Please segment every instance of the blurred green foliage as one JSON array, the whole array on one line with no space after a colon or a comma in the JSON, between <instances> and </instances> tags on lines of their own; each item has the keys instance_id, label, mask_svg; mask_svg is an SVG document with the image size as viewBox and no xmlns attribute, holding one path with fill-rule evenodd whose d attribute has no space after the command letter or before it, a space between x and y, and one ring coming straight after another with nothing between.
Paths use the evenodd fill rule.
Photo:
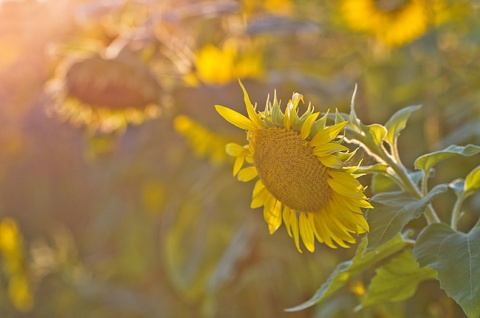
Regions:
<instances>
[{"instance_id":1,"label":"blurred green foliage","mask_svg":"<svg viewBox=\"0 0 480 318\"><path fill-rule=\"evenodd\" d=\"M222 104L243 111L242 95L236 80L241 77L253 101L261 102L276 88L278 97L286 101L293 91L301 92L320 111L330 108L348 113L351 95L357 82L356 112L365 124L386 121L398 108L421 104L423 109L413 114L398 144L403 161L411 164L421 154L445 148L450 144L480 144L480 49L480 21L477 1L425 1L426 5L439 2L445 11L434 11L441 20L431 20L421 36L391 48L370 33L349 28L338 1L271 0L265 1L147 1L25 0L21 1L0 1L0 210L1 230L0 317L299 317L462 317L463 311L432 281L421 283L414 297L402 303L383 303L352 313L361 300L363 276L320 305L292 314L283 311L309 299L337 264L354 256L354 250L332 250L322 246L313 254L299 254L285 231L270 237L260 211L250 210L251 189L231 178L232 161L218 156L219 139L241 142L245 138L216 115L213 104ZM109 109L109 99L100 108L88 98L76 103L75 111L59 114L53 105L69 106L67 98L73 86L59 69L67 60L96 55L131 62L133 70L117 74L114 81L94 67L81 79L110 91L108 96L127 99L143 96L141 71L153 75L160 85L155 116L147 109ZM443 163L432 177L440 183L463 177L478 164L478 155ZM465 215L458 228L470 228L479 216L480 200L478 193L464 199ZM174 118L194 119L193 127L202 127L206 151L197 150L202 145L188 137L195 133L179 131ZM442 219L446 218L456 196L451 193L433 203ZM51 94L51 81L63 84L63 95ZM409 223L414 231L425 225L423 218ZM137 79L137 86L127 83L130 78Z\"/></svg>"}]
</instances>

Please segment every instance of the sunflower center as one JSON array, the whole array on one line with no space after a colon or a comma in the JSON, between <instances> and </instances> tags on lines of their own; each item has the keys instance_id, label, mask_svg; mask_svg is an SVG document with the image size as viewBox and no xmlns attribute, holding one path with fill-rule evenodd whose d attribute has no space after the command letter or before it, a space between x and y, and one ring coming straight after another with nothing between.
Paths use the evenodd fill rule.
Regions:
<instances>
[{"instance_id":1,"label":"sunflower center","mask_svg":"<svg viewBox=\"0 0 480 318\"><path fill-rule=\"evenodd\" d=\"M376 0L376 6L379 10L387 13L401 9L408 1L406 0Z\"/></svg>"},{"instance_id":2,"label":"sunflower center","mask_svg":"<svg viewBox=\"0 0 480 318\"><path fill-rule=\"evenodd\" d=\"M313 153L312 149L307 140L303 140L297 131L283 128L269 128L267 129L260 129L253 132L253 141L254 151L253 158L260 178L267 190L278 200L291 209L308 212L314 212L319 211L327 205L331 196L331 190L327 182L327 167L323 165Z\"/></svg>"}]
</instances>

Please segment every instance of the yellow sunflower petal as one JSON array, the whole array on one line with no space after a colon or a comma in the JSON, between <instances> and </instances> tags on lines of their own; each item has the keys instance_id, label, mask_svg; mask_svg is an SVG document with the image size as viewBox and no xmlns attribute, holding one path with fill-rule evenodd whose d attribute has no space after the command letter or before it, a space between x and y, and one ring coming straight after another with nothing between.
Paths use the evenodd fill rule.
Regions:
<instances>
[{"instance_id":1,"label":"yellow sunflower petal","mask_svg":"<svg viewBox=\"0 0 480 318\"><path fill-rule=\"evenodd\" d=\"M353 189L356 189L361 186L357 179L355 179L352 175L342 171L333 171L331 170L327 172L332 178L338 181L338 182L348 186Z\"/></svg>"},{"instance_id":2,"label":"yellow sunflower petal","mask_svg":"<svg viewBox=\"0 0 480 318\"><path fill-rule=\"evenodd\" d=\"M292 237L292 233L290 221L290 208L289 208L285 206L283 210L283 221L287 230L288 235L291 237Z\"/></svg>"},{"instance_id":3,"label":"yellow sunflower petal","mask_svg":"<svg viewBox=\"0 0 480 318\"><path fill-rule=\"evenodd\" d=\"M336 192L342 195L347 197L354 198L363 199L363 194L354 190L346 184L342 183L342 182L332 178L327 180L328 183L331 188Z\"/></svg>"},{"instance_id":4,"label":"yellow sunflower petal","mask_svg":"<svg viewBox=\"0 0 480 318\"><path fill-rule=\"evenodd\" d=\"M282 208L281 210L282 205L280 201L276 200L276 201L273 205L269 206L265 206L264 211L264 218L268 225L270 234L272 234L281 226L282 222Z\"/></svg>"},{"instance_id":5,"label":"yellow sunflower petal","mask_svg":"<svg viewBox=\"0 0 480 318\"><path fill-rule=\"evenodd\" d=\"M259 120L257 116L254 108L251 102L248 94L245 88L240 80L238 80L243 92L244 96L244 100L249 118L253 124L254 128L255 129L249 129L253 131L254 131L259 128L262 128L263 126Z\"/></svg>"},{"instance_id":6,"label":"yellow sunflower petal","mask_svg":"<svg viewBox=\"0 0 480 318\"><path fill-rule=\"evenodd\" d=\"M329 142L330 143L323 144L315 147L313 151L314 155L321 156L334 153L335 152L343 151L347 151L349 150L347 147L337 143L333 143Z\"/></svg>"},{"instance_id":7,"label":"yellow sunflower petal","mask_svg":"<svg viewBox=\"0 0 480 318\"><path fill-rule=\"evenodd\" d=\"M302 253L302 250L300 249L299 240L299 227L297 218L296 213L296 211L292 210L291 209L290 218L290 223L293 234L293 236L297 250L301 253Z\"/></svg>"},{"instance_id":8,"label":"yellow sunflower petal","mask_svg":"<svg viewBox=\"0 0 480 318\"><path fill-rule=\"evenodd\" d=\"M313 230L310 223L307 218L306 213L302 212L300 214L299 226L300 228L300 234L302 238L304 244L308 251L313 252L315 247L314 244L314 237Z\"/></svg>"},{"instance_id":9,"label":"yellow sunflower petal","mask_svg":"<svg viewBox=\"0 0 480 318\"><path fill-rule=\"evenodd\" d=\"M245 149L243 146L242 146L235 143L228 143L225 148L228 155L229 155L233 157L237 157L246 150Z\"/></svg>"},{"instance_id":10,"label":"yellow sunflower petal","mask_svg":"<svg viewBox=\"0 0 480 318\"><path fill-rule=\"evenodd\" d=\"M236 158L234 165L233 172L233 176L236 176L242 167L244 162L245 158L244 156L240 156Z\"/></svg>"},{"instance_id":11,"label":"yellow sunflower petal","mask_svg":"<svg viewBox=\"0 0 480 318\"><path fill-rule=\"evenodd\" d=\"M337 157L334 155L327 155L323 156L319 156L318 158L323 165L330 168L340 168L343 166L343 162Z\"/></svg>"},{"instance_id":12,"label":"yellow sunflower petal","mask_svg":"<svg viewBox=\"0 0 480 318\"><path fill-rule=\"evenodd\" d=\"M252 197L251 208L257 208L262 206L266 204L272 197L271 195L265 187L261 187L256 193L255 191Z\"/></svg>"},{"instance_id":13,"label":"yellow sunflower petal","mask_svg":"<svg viewBox=\"0 0 480 318\"><path fill-rule=\"evenodd\" d=\"M239 171L238 176L238 180L243 182L247 182L253 179L257 176L258 176L258 172L256 168L252 166L252 167L243 168L243 169Z\"/></svg>"},{"instance_id":14,"label":"yellow sunflower petal","mask_svg":"<svg viewBox=\"0 0 480 318\"><path fill-rule=\"evenodd\" d=\"M257 130L257 128L253 122L249 119L243 115L235 111L223 106L217 105L215 105L215 108L220 115L226 120L232 124L244 130L248 130L253 131Z\"/></svg>"},{"instance_id":15,"label":"yellow sunflower petal","mask_svg":"<svg viewBox=\"0 0 480 318\"><path fill-rule=\"evenodd\" d=\"M315 213L314 216L313 220L314 226L314 233L318 240L323 243L332 248L337 248L337 246L333 244L330 232L328 228L325 224L323 219L321 213Z\"/></svg>"},{"instance_id":16,"label":"yellow sunflower petal","mask_svg":"<svg viewBox=\"0 0 480 318\"><path fill-rule=\"evenodd\" d=\"M319 131L312 139L310 143L312 147L319 146L323 144L327 143L333 140L345 127L348 123L349 122L345 121L334 125Z\"/></svg>"},{"instance_id":17,"label":"yellow sunflower petal","mask_svg":"<svg viewBox=\"0 0 480 318\"><path fill-rule=\"evenodd\" d=\"M313 124L319 115L319 113L312 113L305 121L301 129L301 137L302 139L306 139L309 135L311 131L311 128Z\"/></svg>"}]
</instances>

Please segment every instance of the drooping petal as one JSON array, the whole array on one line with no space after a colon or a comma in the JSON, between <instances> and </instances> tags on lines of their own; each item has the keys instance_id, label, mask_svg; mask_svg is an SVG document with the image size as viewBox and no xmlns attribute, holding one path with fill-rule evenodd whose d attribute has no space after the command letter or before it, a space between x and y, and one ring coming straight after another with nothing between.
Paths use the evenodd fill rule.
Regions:
<instances>
[{"instance_id":1,"label":"drooping petal","mask_svg":"<svg viewBox=\"0 0 480 318\"><path fill-rule=\"evenodd\" d=\"M234 165L233 172L233 176L236 176L242 167L244 162L245 158L244 156L240 156L236 158Z\"/></svg>"},{"instance_id":2,"label":"drooping petal","mask_svg":"<svg viewBox=\"0 0 480 318\"><path fill-rule=\"evenodd\" d=\"M217 105L215 105L215 108L220 115L226 120L232 124L244 130L254 131L258 129L257 128L253 122L249 119L243 115L235 111L223 106Z\"/></svg>"},{"instance_id":3,"label":"drooping petal","mask_svg":"<svg viewBox=\"0 0 480 318\"><path fill-rule=\"evenodd\" d=\"M300 215L299 225L300 229L300 234L302 238L304 244L308 251L313 252L315 247L314 244L314 237L313 230L311 227L305 212L301 212Z\"/></svg>"},{"instance_id":4,"label":"drooping petal","mask_svg":"<svg viewBox=\"0 0 480 318\"><path fill-rule=\"evenodd\" d=\"M292 210L291 209L290 218L290 223L293 234L293 236L297 250L301 253L302 253L302 250L300 249L299 240L299 227L297 217L296 215L296 211Z\"/></svg>"},{"instance_id":5,"label":"drooping petal","mask_svg":"<svg viewBox=\"0 0 480 318\"><path fill-rule=\"evenodd\" d=\"M282 222L282 208L281 210L282 205L280 201L276 200L276 202L272 205L265 206L264 211L264 218L268 225L270 234L272 234L281 226Z\"/></svg>"},{"instance_id":6,"label":"drooping petal","mask_svg":"<svg viewBox=\"0 0 480 318\"><path fill-rule=\"evenodd\" d=\"M253 165L252 167L242 168L244 169L240 170L237 177L239 181L246 182L247 182L253 179L257 176L258 176L258 172L256 168Z\"/></svg>"},{"instance_id":7,"label":"drooping petal","mask_svg":"<svg viewBox=\"0 0 480 318\"><path fill-rule=\"evenodd\" d=\"M290 221L290 208L289 208L285 206L283 210L283 221L286 228L289 236L292 237L292 233Z\"/></svg>"}]
</instances>

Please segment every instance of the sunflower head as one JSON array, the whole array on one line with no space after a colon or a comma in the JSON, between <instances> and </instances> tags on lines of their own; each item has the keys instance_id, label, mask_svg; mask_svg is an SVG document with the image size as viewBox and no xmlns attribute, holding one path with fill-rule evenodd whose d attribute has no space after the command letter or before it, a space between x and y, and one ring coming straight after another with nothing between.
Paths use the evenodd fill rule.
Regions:
<instances>
[{"instance_id":1,"label":"sunflower head","mask_svg":"<svg viewBox=\"0 0 480 318\"><path fill-rule=\"evenodd\" d=\"M378 41L389 47L401 46L418 38L425 34L431 22L429 10L429 2L426 0L342 0L340 5L342 14L351 29L372 34Z\"/></svg>"},{"instance_id":2,"label":"sunflower head","mask_svg":"<svg viewBox=\"0 0 480 318\"><path fill-rule=\"evenodd\" d=\"M248 143L243 146L229 143L226 148L228 154L237 158L232 172L241 181L248 181L258 178L254 187L251 208L263 206L264 216L271 234L284 223L289 235L294 238L297 249L301 252L299 241L300 237L308 251L313 252L315 239L333 248L337 246L348 247L347 243L355 243L352 234L360 234L369 230L361 208L372 208L363 192L364 188L358 181L354 173L356 168L346 166L345 162L353 155L346 146L342 145L339 136L348 122L344 121L327 126L328 112L321 117L310 104L306 111L300 116L297 109L304 96L295 92L287 104L285 111L281 111L280 104L275 95L272 104L268 99L264 111L259 111L253 106L245 89L241 83L248 117L223 106L215 106L220 115L235 126L245 130Z\"/></svg>"},{"instance_id":3,"label":"sunflower head","mask_svg":"<svg viewBox=\"0 0 480 318\"><path fill-rule=\"evenodd\" d=\"M139 123L148 118L156 117L160 110L158 105L159 99L160 87L156 78L147 66L131 56L118 56L111 58L105 58L99 54L91 54L79 56L68 56L59 66L56 77L49 84L47 88L54 98L54 112L76 124L84 124L103 131L109 131L124 127L127 123Z\"/></svg>"}]
</instances>

